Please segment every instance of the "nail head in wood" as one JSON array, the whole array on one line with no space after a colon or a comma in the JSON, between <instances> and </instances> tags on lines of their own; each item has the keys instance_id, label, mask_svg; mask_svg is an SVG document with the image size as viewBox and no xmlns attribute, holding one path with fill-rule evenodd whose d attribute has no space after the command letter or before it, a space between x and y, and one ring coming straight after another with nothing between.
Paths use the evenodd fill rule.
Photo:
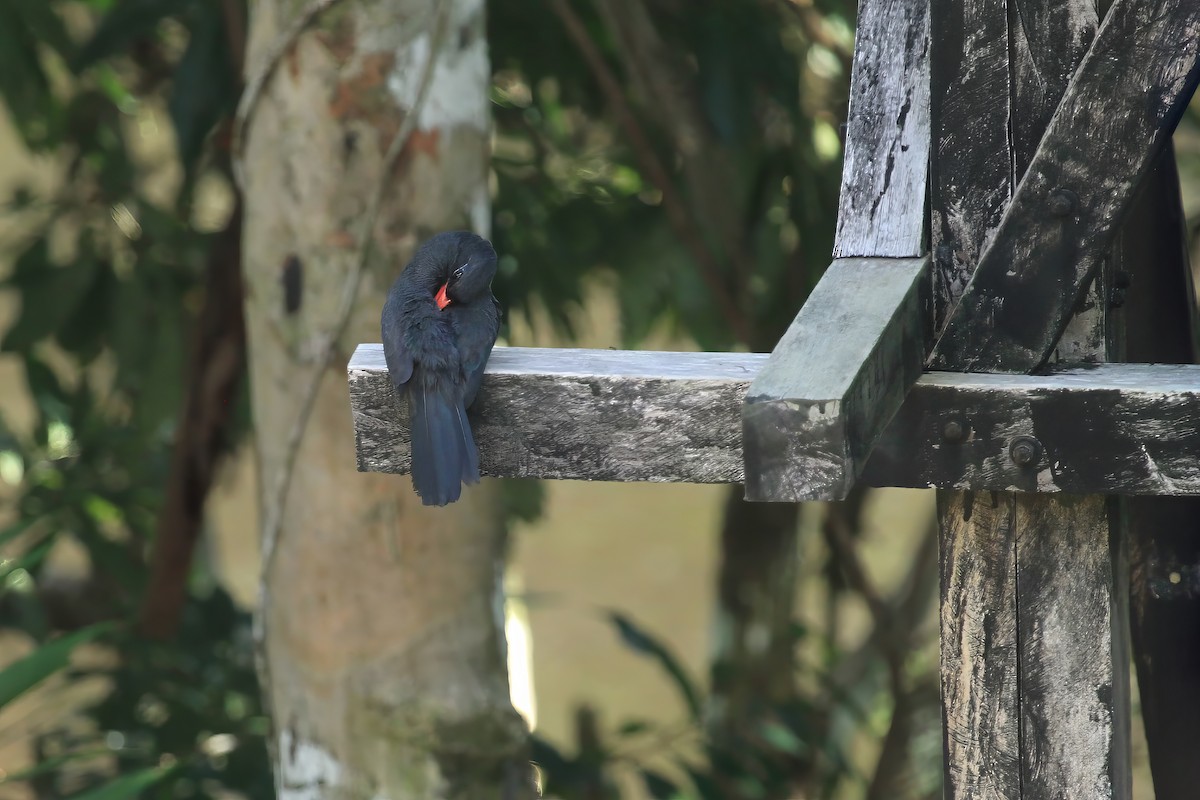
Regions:
<instances>
[{"instance_id":1,"label":"nail head in wood","mask_svg":"<svg viewBox=\"0 0 1200 800\"><path fill-rule=\"evenodd\" d=\"M1041 446L1038 440L1029 436L1019 436L1014 439L1009 449L1010 457L1017 466L1027 468L1036 465L1041 453Z\"/></svg>"},{"instance_id":2,"label":"nail head in wood","mask_svg":"<svg viewBox=\"0 0 1200 800\"><path fill-rule=\"evenodd\" d=\"M1072 190L1060 188L1051 192L1048 203L1048 209L1053 216L1060 217L1065 217L1073 213L1078 206L1078 197Z\"/></svg>"}]
</instances>

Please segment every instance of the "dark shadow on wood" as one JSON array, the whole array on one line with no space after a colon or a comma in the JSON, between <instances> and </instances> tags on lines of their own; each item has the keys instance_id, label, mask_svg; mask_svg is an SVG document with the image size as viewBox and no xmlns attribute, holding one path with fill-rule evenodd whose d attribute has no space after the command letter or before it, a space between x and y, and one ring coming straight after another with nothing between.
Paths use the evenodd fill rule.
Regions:
<instances>
[{"instance_id":1,"label":"dark shadow on wood","mask_svg":"<svg viewBox=\"0 0 1200 800\"><path fill-rule=\"evenodd\" d=\"M1131 535L1131 627L1139 690L1156 800L1191 800L1200 786L1200 631L1200 497L1144 497L1125 500ZM1118 244L1118 267L1128 272L1128 287L1120 299L1126 322L1126 356L1128 360L1191 364L1195 359L1193 322L1195 307L1177 170L1172 148L1168 147L1159 159L1135 203Z\"/></svg>"}]
</instances>

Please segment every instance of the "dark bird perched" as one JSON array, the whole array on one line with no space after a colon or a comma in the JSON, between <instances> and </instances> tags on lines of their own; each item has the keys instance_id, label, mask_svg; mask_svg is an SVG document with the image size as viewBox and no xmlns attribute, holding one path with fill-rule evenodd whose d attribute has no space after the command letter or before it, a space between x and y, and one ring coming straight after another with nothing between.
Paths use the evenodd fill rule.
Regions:
<instances>
[{"instance_id":1,"label":"dark bird perched","mask_svg":"<svg viewBox=\"0 0 1200 800\"><path fill-rule=\"evenodd\" d=\"M497 256L490 242L472 233L459 231L438 234L420 246L391 289L382 314L382 338L387 367L396 390L407 395L410 414L413 487L425 505L445 505L460 498L462 482L475 483L479 481L479 457L466 414L479 389L485 367L499 330L500 307L489 289L497 267Z\"/></svg>"}]
</instances>

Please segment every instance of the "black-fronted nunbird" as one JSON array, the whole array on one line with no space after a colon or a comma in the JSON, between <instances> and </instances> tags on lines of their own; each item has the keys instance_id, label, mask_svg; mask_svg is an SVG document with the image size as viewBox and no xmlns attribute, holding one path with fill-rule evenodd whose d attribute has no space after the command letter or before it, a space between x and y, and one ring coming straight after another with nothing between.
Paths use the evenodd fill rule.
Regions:
<instances>
[{"instance_id":1,"label":"black-fronted nunbird","mask_svg":"<svg viewBox=\"0 0 1200 800\"><path fill-rule=\"evenodd\" d=\"M387 366L395 389L408 397L411 433L412 485L424 504L443 506L460 498L462 483L476 483L479 479L479 457L465 410L473 403L500 326L500 307L490 291L498 258L490 242L472 233L458 231L438 234L420 246L390 291L382 313L382 339Z\"/></svg>"}]
</instances>

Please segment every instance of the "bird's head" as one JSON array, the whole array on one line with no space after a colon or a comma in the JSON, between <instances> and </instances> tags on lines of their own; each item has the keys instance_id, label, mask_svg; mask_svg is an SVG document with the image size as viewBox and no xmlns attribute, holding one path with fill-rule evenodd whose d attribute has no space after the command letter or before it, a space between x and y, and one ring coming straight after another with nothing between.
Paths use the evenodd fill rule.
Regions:
<instances>
[{"instance_id":1,"label":"bird's head","mask_svg":"<svg viewBox=\"0 0 1200 800\"><path fill-rule=\"evenodd\" d=\"M440 235L433 240L438 242L438 277L434 291L435 302L441 310L452 304L468 304L489 294L491 283L497 268L497 256L491 244L485 239L469 232L453 232Z\"/></svg>"}]
</instances>

